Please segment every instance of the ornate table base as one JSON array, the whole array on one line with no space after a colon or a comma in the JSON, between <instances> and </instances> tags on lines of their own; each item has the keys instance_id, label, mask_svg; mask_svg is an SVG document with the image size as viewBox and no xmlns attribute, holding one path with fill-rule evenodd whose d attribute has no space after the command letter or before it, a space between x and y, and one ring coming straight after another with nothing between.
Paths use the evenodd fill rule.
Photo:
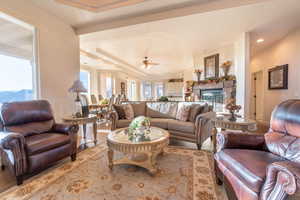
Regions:
<instances>
[{"instance_id":1,"label":"ornate table base","mask_svg":"<svg viewBox=\"0 0 300 200\"><path fill-rule=\"evenodd\" d=\"M109 167L112 171L114 165L127 164L138 166L147 169L152 175L156 174L158 170L157 163L157 156L163 153L163 149L169 144L169 133L165 130L154 127L151 129L161 132L162 136L155 140L151 141L134 143L130 142L122 142L117 140L114 136L118 132L122 132L122 128L108 135L107 143L108 147L108 155ZM120 152L124 154L122 158L114 160L114 151Z\"/></svg>"},{"instance_id":2,"label":"ornate table base","mask_svg":"<svg viewBox=\"0 0 300 200\"><path fill-rule=\"evenodd\" d=\"M109 164L109 168L112 170L114 165L128 164L137 166L142 167L146 169L153 175L155 175L156 174L158 170L157 163L157 156L163 153L163 150L158 152L153 152L130 154L125 154L124 157L117 160L113 160L114 151L110 149L108 151Z\"/></svg>"}]
</instances>

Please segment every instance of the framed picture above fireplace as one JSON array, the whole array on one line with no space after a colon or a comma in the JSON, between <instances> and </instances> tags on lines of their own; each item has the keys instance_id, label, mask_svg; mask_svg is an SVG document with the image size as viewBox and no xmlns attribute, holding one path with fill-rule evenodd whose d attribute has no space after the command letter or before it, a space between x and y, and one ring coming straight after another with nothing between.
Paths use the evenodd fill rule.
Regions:
<instances>
[{"instance_id":1,"label":"framed picture above fireplace","mask_svg":"<svg viewBox=\"0 0 300 200\"><path fill-rule=\"evenodd\" d=\"M280 89L288 89L288 65L281 65L283 66L279 66L269 69L268 80L269 90Z\"/></svg>"},{"instance_id":2,"label":"framed picture above fireplace","mask_svg":"<svg viewBox=\"0 0 300 200\"><path fill-rule=\"evenodd\" d=\"M205 79L211 79L218 78L219 74L219 54L215 54L204 58L204 75Z\"/></svg>"}]
</instances>

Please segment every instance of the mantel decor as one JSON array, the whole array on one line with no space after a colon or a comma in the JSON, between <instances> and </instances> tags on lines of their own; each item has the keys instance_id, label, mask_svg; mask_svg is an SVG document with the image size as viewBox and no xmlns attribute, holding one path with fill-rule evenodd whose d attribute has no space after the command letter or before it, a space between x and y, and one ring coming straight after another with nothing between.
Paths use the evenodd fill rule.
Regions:
<instances>
[{"instance_id":1,"label":"mantel decor","mask_svg":"<svg viewBox=\"0 0 300 200\"><path fill-rule=\"evenodd\" d=\"M285 65L277 66L271 69L269 69L268 80L269 90L280 89L288 89L288 64Z\"/></svg>"},{"instance_id":2,"label":"mantel decor","mask_svg":"<svg viewBox=\"0 0 300 200\"><path fill-rule=\"evenodd\" d=\"M228 77L228 75L231 65L232 67L232 62L231 61L227 61L223 63L220 67L222 68L224 75L224 77Z\"/></svg>"},{"instance_id":3,"label":"mantel decor","mask_svg":"<svg viewBox=\"0 0 300 200\"><path fill-rule=\"evenodd\" d=\"M201 73L202 75L203 70L199 69L195 69L194 73L195 73L197 77L197 81L200 82L201 78Z\"/></svg>"},{"instance_id":4,"label":"mantel decor","mask_svg":"<svg viewBox=\"0 0 300 200\"><path fill-rule=\"evenodd\" d=\"M219 74L219 54L215 54L204 58L204 73L205 79L218 78Z\"/></svg>"}]
</instances>

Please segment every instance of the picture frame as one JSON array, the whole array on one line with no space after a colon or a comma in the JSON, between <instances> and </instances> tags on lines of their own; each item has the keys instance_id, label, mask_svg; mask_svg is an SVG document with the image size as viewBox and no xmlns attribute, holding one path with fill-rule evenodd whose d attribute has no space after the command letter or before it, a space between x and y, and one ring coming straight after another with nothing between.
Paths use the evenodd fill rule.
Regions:
<instances>
[{"instance_id":1,"label":"picture frame","mask_svg":"<svg viewBox=\"0 0 300 200\"><path fill-rule=\"evenodd\" d=\"M207 79L215 79L219 77L219 54L215 54L204 58L204 78Z\"/></svg>"},{"instance_id":2,"label":"picture frame","mask_svg":"<svg viewBox=\"0 0 300 200\"><path fill-rule=\"evenodd\" d=\"M268 86L269 90L284 89L288 89L288 64L285 65L277 66L268 70Z\"/></svg>"}]
</instances>

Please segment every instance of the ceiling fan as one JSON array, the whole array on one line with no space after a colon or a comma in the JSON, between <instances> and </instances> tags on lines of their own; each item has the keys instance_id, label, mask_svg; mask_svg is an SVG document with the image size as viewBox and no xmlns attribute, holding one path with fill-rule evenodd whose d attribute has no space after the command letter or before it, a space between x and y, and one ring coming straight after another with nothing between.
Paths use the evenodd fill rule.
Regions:
<instances>
[{"instance_id":1,"label":"ceiling fan","mask_svg":"<svg viewBox=\"0 0 300 200\"><path fill-rule=\"evenodd\" d=\"M142 67L145 69L150 69L151 67L159 65L159 63L155 63L150 61L148 58L149 57L145 57L142 63L143 63Z\"/></svg>"}]
</instances>

